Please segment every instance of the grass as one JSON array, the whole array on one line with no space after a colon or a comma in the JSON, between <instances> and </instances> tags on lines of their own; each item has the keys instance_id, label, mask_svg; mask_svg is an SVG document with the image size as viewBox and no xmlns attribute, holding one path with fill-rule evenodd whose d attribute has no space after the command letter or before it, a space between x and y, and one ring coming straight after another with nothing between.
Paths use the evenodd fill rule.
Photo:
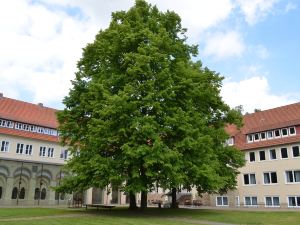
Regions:
<instances>
[{"instance_id":1,"label":"grass","mask_svg":"<svg viewBox=\"0 0 300 225\"><path fill-rule=\"evenodd\" d=\"M128 210L124 208L117 208L110 211L97 211L92 209L87 211L81 209L73 210L68 209L26 208L16 208L12 209L6 208L0 208L0 224L7 225L122 225L172 225L205 224L205 221L210 221L237 224L245 224L272 225L276 224L285 225L300 225L300 211L244 211L224 210L186 209L164 209L150 208L143 212L138 211L134 212Z\"/></svg>"}]
</instances>

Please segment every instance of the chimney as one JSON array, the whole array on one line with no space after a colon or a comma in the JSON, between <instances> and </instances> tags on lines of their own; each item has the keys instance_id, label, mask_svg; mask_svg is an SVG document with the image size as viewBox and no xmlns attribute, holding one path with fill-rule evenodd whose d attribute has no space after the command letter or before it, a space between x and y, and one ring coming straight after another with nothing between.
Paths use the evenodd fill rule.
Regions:
<instances>
[{"instance_id":1,"label":"chimney","mask_svg":"<svg viewBox=\"0 0 300 225\"><path fill-rule=\"evenodd\" d=\"M3 93L0 93L0 99L3 98Z\"/></svg>"},{"instance_id":2,"label":"chimney","mask_svg":"<svg viewBox=\"0 0 300 225\"><path fill-rule=\"evenodd\" d=\"M43 103L38 103L38 106L43 107Z\"/></svg>"}]
</instances>

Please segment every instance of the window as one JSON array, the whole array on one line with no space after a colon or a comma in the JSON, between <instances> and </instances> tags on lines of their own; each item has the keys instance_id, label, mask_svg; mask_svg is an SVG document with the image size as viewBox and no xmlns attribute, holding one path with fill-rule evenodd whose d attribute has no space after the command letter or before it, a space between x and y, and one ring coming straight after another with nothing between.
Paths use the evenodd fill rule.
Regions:
<instances>
[{"instance_id":1,"label":"window","mask_svg":"<svg viewBox=\"0 0 300 225\"><path fill-rule=\"evenodd\" d=\"M254 141L259 141L260 137L259 133L255 133L254 136Z\"/></svg>"},{"instance_id":2,"label":"window","mask_svg":"<svg viewBox=\"0 0 300 225\"><path fill-rule=\"evenodd\" d=\"M216 205L219 206L228 206L229 205L228 202L228 197L226 196L219 196L217 197L216 198Z\"/></svg>"},{"instance_id":3,"label":"window","mask_svg":"<svg viewBox=\"0 0 300 225\"><path fill-rule=\"evenodd\" d=\"M281 133L279 129L277 130L275 130L274 133L275 138L279 138L281 136L280 132Z\"/></svg>"},{"instance_id":4,"label":"window","mask_svg":"<svg viewBox=\"0 0 300 225\"><path fill-rule=\"evenodd\" d=\"M282 130L281 128L282 137L288 136L288 129L287 128L283 128Z\"/></svg>"},{"instance_id":5,"label":"window","mask_svg":"<svg viewBox=\"0 0 300 225\"><path fill-rule=\"evenodd\" d=\"M23 186L20 191L19 198L20 199L25 199L25 189Z\"/></svg>"},{"instance_id":6,"label":"window","mask_svg":"<svg viewBox=\"0 0 300 225\"><path fill-rule=\"evenodd\" d=\"M253 136L254 135L251 134L247 135L248 142L253 142Z\"/></svg>"},{"instance_id":7,"label":"window","mask_svg":"<svg viewBox=\"0 0 300 225\"><path fill-rule=\"evenodd\" d=\"M289 183L296 183L300 182L300 170L292 170L290 171L286 171L286 182Z\"/></svg>"},{"instance_id":8,"label":"window","mask_svg":"<svg viewBox=\"0 0 300 225\"><path fill-rule=\"evenodd\" d=\"M257 197L251 197L247 196L246 198L245 196L245 200L244 205L247 206L257 206L258 205L257 202Z\"/></svg>"},{"instance_id":9,"label":"window","mask_svg":"<svg viewBox=\"0 0 300 225\"><path fill-rule=\"evenodd\" d=\"M260 161L266 160L265 153L265 151L259 151Z\"/></svg>"},{"instance_id":10,"label":"window","mask_svg":"<svg viewBox=\"0 0 300 225\"><path fill-rule=\"evenodd\" d=\"M256 181L255 174L244 174L244 184L247 185L252 185L256 184Z\"/></svg>"},{"instance_id":11,"label":"window","mask_svg":"<svg viewBox=\"0 0 300 225\"><path fill-rule=\"evenodd\" d=\"M279 197L275 196L267 196L269 197L265 197L265 207L280 207L280 204Z\"/></svg>"},{"instance_id":12,"label":"window","mask_svg":"<svg viewBox=\"0 0 300 225\"><path fill-rule=\"evenodd\" d=\"M48 148L48 157L53 157L54 155L54 148Z\"/></svg>"},{"instance_id":13,"label":"window","mask_svg":"<svg viewBox=\"0 0 300 225\"><path fill-rule=\"evenodd\" d=\"M267 138L269 139L273 139L273 131L268 131L267 134Z\"/></svg>"},{"instance_id":14,"label":"window","mask_svg":"<svg viewBox=\"0 0 300 225\"><path fill-rule=\"evenodd\" d=\"M2 186L0 186L0 200L2 197Z\"/></svg>"},{"instance_id":15,"label":"window","mask_svg":"<svg viewBox=\"0 0 300 225\"><path fill-rule=\"evenodd\" d=\"M300 155L299 146L294 146L292 147L293 157L299 157Z\"/></svg>"},{"instance_id":16,"label":"window","mask_svg":"<svg viewBox=\"0 0 300 225\"><path fill-rule=\"evenodd\" d=\"M1 145L0 151L3 152L8 152L9 150L9 142L7 141L3 141L2 140Z\"/></svg>"},{"instance_id":17,"label":"window","mask_svg":"<svg viewBox=\"0 0 300 225\"><path fill-rule=\"evenodd\" d=\"M60 158L66 160L68 159L68 150L61 150Z\"/></svg>"},{"instance_id":18,"label":"window","mask_svg":"<svg viewBox=\"0 0 300 225\"><path fill-rule=\"evenodd\" d=\"M288 158L287 148L281 148L281 158L283 159L284 158Z\"/></svg>"},{"instance_id":19,"label":"window","mask_svg":"<svg viewBox=\"0 0 300 225\"><path fill-rule=\"evenodd\" d=\"M289 196L288 199L288 207L300 207L300 196Z\"/></svg>"},{"instance_id":20,"label":"window","mask_svg":"<svg viewBox=\"0 0 300 225\"><path fill-rule=\"evenodd\" d=\"M41 146L40 149L39 157L40 156L45 157L46 155L46 147Z\"/></svg>"},{"instance_id":21,"label":"window","mask_svg":"<svg viewBox=\"0 0 300 225\"><path fill-rule=\"evenodd\" d=\"M12 191L12 194L11 199L17 199L18 192L18 188L16 187L14 187Z\"/></svg>"},{"instance_id":22,"label":"window","mask_svg":"<svg viewBox=\"0 0 300 225\"><path fill-rule=\"evenodd\" d=\"M25 152L26 155L32 155L32 145L26 145Z\"/></svg>"},{"instance_id":23,"label":"window","mask_svg":"<svg viewBox=\"0 0 300 225\"><path fill-rule=\"evenodd\" d=\"M18 143L17 146L17 148L16 153L21 154L23 153L23 150L24 144L22 144Z\"/></svg>"},{"instance_id":24,"label":"window","mask_svg":"<svg viewBox=\"0 0 300 225\"><path fill-rule=\"evenodd\" d=\"M277 180L277 173L275 172L267 172L263 174L264 178L264 184L273 184L278 183Z\"/></svg>"},{"instance_id":25,"label":"window","mask_svg":"<svg viewBox=\"0 0 300 225\"><path fill-rule=\"evenodd\" d=\"M236 196L235 198L235 202L236 206L240 206L240 201L239 196Z\"/></svg>"},{"instance_id":26,"label":"window","mask_svg":"<svg viewBox=\"0 0 300 225\"><path fill-rule=\"evenodd\" d=\"M39 188L35 188L34 196L34 200L38 200L40 196L40 189Z\"/></svg>"},{"instance_id":27,"label":"window","mask_svg":"<svg viewBox=\"0 0 300 225\"><path fill-rule=\"evenodd\" d=\"M270 156L270 160L275 160L277 158L276 154L276 150L275 149L271 149L270 151L269 149Z\"/></svg>"},{"instance_id":28,"label":"window","mask_svg":"<svg viewBox=\"0 0 300 225\"><path fill-rule=\"evenodd\" d=\"M289 130L289 135L296 135L296 132L295 127L290 127Z\"/></svg>"},{"instance_id":29,"label":"window","mask_svg":"<svg viewBox=\"0 0 300 225\"><path fill-rule=\"evenodd\" d=\"M254 162L255 160L255 152L249 152L249 158L250 162Z\"/></svg>"},{"instance_id":30,"label":"window","mask_svg":"<svg viewBox=\"0 0 300 225\"><path fill-rule=\"evenodd\" d=\"M233 137L229 137L231 138L227 139L226 143L229 147L230 146L234 145L234 138Z\"/></svg>"},{"instance_id":31,"label":"window","mask_svg":"<svg viewBox=\"0 0 300 225\"><path fill-rule=\"evenodd\" d=\"M267 133L263 132L260 134L261 140L265 140L266 138L266 134Z\"/></svg>"},{"instance_id":32,"label":"window","mask_svg":"<svg viewBox=\"0 0 300 225\"><path fill-rule=\"evenodd\" d=\"M44 187L41 192L41 200L45 200L46 198L46 190Z\"/></svg>"}]
</instances>

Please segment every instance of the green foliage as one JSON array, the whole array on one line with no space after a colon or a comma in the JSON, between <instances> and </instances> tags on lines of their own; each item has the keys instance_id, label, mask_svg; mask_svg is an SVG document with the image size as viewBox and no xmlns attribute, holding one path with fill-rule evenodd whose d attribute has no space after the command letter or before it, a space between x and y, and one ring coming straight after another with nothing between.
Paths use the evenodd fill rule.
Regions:
<instances>
[{"instance_id":1,"label":"green foliage","mask_svg":"<svg viewBox=\"0 0 300 225\"><path fill-rule=\"evenodd\" d=\"M224 128L227 123L241 124L241 114L224 103L219 95L223 77L207 68L203 68L201 62L192 62L191 56L197 56L197 47L186 44L185 29L181 28L180 18L176 13L168 11L164 13L142 0L137 0L135 5L128 12L120 11L112 14L112 20L108 29L98 32L94 42L87 45L83 50L83 55L78 64L78 71L68 96L64 98L65 109L58 113L59 129L62 143L71 147L73 157L68 164L68 168L74 176L66 180L61 187L79 190L90 187L104 187L109 184L122 185L123 191L130 192L150 191L157 184L164 188L177 187L181 186L189 189L195 185L200 192L209 191L221 191L234 187L237 168L243 165L242 154L235 149L224 145L227 135ZM81 154L76 154L79 148Z\"/></svg>"}]
</instances>

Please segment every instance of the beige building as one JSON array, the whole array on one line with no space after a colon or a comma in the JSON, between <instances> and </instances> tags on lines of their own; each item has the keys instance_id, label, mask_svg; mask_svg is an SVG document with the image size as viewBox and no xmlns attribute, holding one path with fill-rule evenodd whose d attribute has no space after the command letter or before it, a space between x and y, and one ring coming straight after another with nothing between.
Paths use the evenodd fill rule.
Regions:
<instances>
[{"instance_id":1,"label":"beige building","mask_svg":"<svg viewBox=\"0 0 300 225\"><path fill-rule=\"evenodd\" d=\"M259 111L254 113L245 115L243 120L244 126L239 130L232 126L227 127L228 132L232 135L230 143L234 145L242 151L245 155L246 165L240 169L240 173L237 179L237 189L222 196L211 196L211 205L225 207L255 207L294 208L300 208L300 112L300 103L294 104L263 111Z\"/></svg>"},{"instance_id":2,"label":"beige building","mask_svg":"<svg viewBox=\"0 0 300 225\"><path fill-rule=\"evenodd\" d=\"M98 188L92 188L83 193L76 193L74 196L63 193L56 193L53 188L59 185L60 181L63 177L62 167L66 162L70 156L67 148L60 145L57 129L56 110L51 108L46 107L41 104L33 104L4 97L3 94L0 94L0 205L63 205L91 203L126 204L126 196L116 189L108 187L109 192Z\"/></svg>"},{"instance_id":3,"label":"beige building","mask_svg":"<svg viewBox=\"0 0 300 225\"><path fill-rule=\"evenodd\" d=\"M70 156L67 148L60 146L57 129L56 110L46 107L41 104L33 104L7 98L0 94L0 205L58 205L94 203L111 204L125 204L129 201L128 196L111 186L104 189L91 188L84 193L77 193L73 196L55 192L53 187L58 186L64 175L62 168ZM240 174L237 179L237 189L222 196L216 195L207 195L196 203L204 205L222 207L251 207L300 208L300 103L244 115L244 126L239 130L233 126L228 126L227 130L231 137L228 144L234 145L245 154L246 165L240 169ZM191 193L182 193L177 196L181 204L187 203L192 204L193 200L199 199L194 189ZM160 190L149 194L148 199L150 203L159 200L168 201L166 195L167 191Z\"/></svg>"}]
</instances>

